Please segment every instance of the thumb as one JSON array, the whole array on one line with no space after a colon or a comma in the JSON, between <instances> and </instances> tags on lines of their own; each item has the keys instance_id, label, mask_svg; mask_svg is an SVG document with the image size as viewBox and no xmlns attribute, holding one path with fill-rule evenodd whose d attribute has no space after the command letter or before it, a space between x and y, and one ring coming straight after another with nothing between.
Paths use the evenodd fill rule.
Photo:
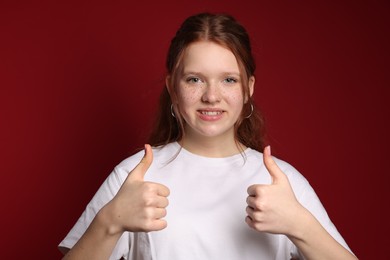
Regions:
<instances>
[{"instance_id":1,"label":"thumb","mask_svg":"<svg viewBox=\"0 0 390 260\"><path fill-rule=\"evenodd\" d=\"M153 159L153 153L150 145L149 144L145 144L145 153L143 157L139 163L130 173L129 179L134 180L143 181L146 172L149 168L152 163Z\"/></svg>"},{"instance_id":2,"label":"thumb","mask_svg":"<svg viewBox=\"0 0 390 260\"><path fill-rule=\"evenodd\" d=\"M265 166L267 169L272 179L272 184L275 184L279 183L285 179L286 177L285 175L278 166L273 159L271 155L271 148L270 146L266 146L264 149L263 155L263 159Z\"/></svg>"}]
</instances>

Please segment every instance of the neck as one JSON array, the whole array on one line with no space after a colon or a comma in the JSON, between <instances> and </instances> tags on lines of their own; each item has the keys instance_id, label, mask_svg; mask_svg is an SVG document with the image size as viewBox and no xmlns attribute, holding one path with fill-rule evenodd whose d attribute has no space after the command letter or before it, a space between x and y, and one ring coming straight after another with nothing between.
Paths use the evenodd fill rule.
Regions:
<instances>
[{"instance_id":1,"label":"neck","mask_svg":"<svg viewBox=\"0 0 390 260\"><path fill-rule=\"evenodd\" d=\"M184 148L192 153L203 156L207 157L216 158L220 158L232 156L237 154L243 151L246 147L240 143L235 141L234 137L228 138L223 136L219 137L206 137L186 136L178 143Z\"/></svg>"}]
</instances>

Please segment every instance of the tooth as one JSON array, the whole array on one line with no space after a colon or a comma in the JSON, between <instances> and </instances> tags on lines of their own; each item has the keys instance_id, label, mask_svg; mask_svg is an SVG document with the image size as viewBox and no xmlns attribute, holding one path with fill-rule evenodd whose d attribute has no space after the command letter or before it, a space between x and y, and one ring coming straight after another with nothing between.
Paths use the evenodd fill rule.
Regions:
<instances>
[{"instance_id":1,"label":"tooth","mask_svg":"<svg viewBox=\"0 0 390 260\"><path fill-rule=\"evenodd\" d=\"M212 116L218 115L221 113L218 111L202 111L202 114Z\"/></svg>"}]
</instances>

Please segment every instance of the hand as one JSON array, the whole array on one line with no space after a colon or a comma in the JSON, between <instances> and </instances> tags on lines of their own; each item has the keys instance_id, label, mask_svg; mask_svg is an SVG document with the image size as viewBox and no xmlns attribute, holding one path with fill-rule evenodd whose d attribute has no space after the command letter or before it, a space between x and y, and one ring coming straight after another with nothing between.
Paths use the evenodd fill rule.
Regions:
<instances>
[{"instance_id":1,"label":"hand","mask_svg":"<svg viewBox=\"0 0 390 260\"><path fill-rule=\"evenodd\" d=\"M168 188L161 184L144 181L144 177L153 160L153 154L150 145L145 145L145 155L137 166L131 171L114 198L105 207L105 212L109 217L109 222L113 232L119 232L130 231L134 232L141 231L155 231L163 229L167 226L166 221L162 218L166 216L166 208L168 205L168 200L167 198L170 192Z\"/></svg>"},{"instance_id":2,"label":"hand","mask_svg":"<svg viewBox=\"0 0 390 260\"><path fill-rule=\"evenodd\" d=\"M264 150L263 157L264 163L272 179L272 183L269 185L262 185L258 184L252 185L248 188L247 206L246 211L247 212L246 223L255 230L269 233L291 235L295 232L296 220L305 210L304 208L297 200L287 177L280 169L272 158L270 148L268 145Z\"/></svg>"}]
</instances>

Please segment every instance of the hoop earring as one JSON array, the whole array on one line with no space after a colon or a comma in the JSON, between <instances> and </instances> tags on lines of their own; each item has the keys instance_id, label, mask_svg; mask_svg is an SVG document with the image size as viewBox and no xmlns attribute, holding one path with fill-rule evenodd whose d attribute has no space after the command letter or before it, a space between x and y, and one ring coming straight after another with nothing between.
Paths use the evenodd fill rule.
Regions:
<instances>
[{"instance_id":1,"label":"hoop earring","mask_svg":"<svg viewBox=\"0 0 390 260\"><path fill-rule=\"evenodd\" d=\"M251 111L249 115L245 117L247 119L251 117L253 113L254 109L252 102L250 105L251 105Z\"/></svg>"},{"instance_id":2,"label":"hoop earring","mask_svg":"<svg viewBox=\"0 0 390 260\"><path fill-rule=\"evenodd\" d=\"M170 108L171 112L171 114L175 119L176 117L173 110L173 105L172 103Z\"/></svg>"}]
</instances>

